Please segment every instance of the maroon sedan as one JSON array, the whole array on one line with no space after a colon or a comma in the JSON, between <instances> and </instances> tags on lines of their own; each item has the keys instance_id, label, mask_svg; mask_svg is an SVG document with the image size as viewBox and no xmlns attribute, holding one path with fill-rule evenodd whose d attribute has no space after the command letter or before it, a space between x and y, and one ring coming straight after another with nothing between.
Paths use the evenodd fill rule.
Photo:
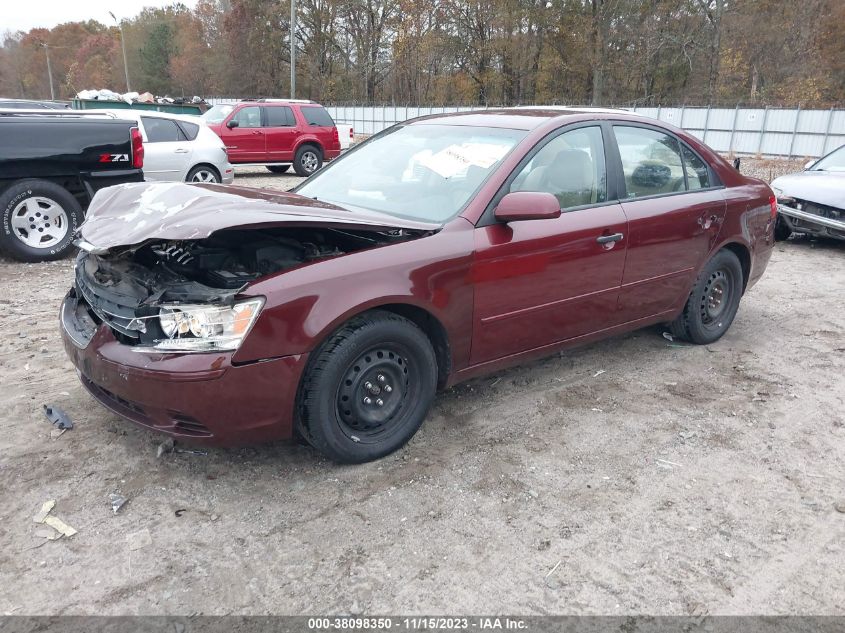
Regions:
<instances>
[{"instance_id":1,"label":"maroon sedan","mask_svg":"<svg viewBox=\"0 0 845 633\"><path fill-rule=\"evenodd\" d=\"M230 445L301 436L335 461L360 462L384 456L407 442L421 426L437 389L568 347L665 322L677 337L702 345L719 339L731 325L744 292L760 278L771 254L776 203L765 183L744 176L689 134L650 119L614 111L513 109L426 117L392 127L341 157L288 194L213 185L130 184L98 192L82 227L75 283L63 305L61 318L66 350L90 393L109 409L143 426L188 441Z\"/></svg>"}]
</instances>

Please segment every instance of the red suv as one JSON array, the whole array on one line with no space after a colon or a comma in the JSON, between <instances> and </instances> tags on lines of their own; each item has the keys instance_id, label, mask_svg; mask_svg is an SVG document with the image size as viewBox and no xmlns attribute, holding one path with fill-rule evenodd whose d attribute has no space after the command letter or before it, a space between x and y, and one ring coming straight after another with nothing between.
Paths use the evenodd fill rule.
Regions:
<instances>
[{"instance_id":1,"label":"red suv","mask_svg":"<svg viewBox=\"0 0 845 633\"><path fill-rule=\"evenodd\" d=\"M285 173L291 164L298 175L308 176L318 170L325 160L336 158L341 150L338 131L331 116L321 105L309 101L261 100L215 105L202 116L208 126L224 141L231 164L264 164L272 173Z\"/></svg>"}]
</instances>

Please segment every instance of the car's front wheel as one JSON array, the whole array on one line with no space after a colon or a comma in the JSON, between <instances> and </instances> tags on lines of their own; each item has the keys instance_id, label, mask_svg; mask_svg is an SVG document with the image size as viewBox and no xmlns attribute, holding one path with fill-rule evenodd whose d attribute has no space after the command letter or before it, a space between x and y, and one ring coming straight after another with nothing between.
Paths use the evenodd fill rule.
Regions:
<instances>
[{"instance_id":1,"label":"car's front wheel","mask_svg":"<svg viewBox=\"0 0 845 633\"><path fill-rule=\"evenodd\" d=\"M774 232L774 236L776 241L784 241L788 239L792 234L792 230L785 220L783 219L781 215L777 215Z\"/></svg>"},{"instance_id":2,"label":"car's front wheel","mask_svg":"<svg viewBox=\"0 0 845 633\"><path fill-rule=\"evenodd\" d=\"M728 329L733 321L738 309L744 286L742 266L737 256L729 250L720 250L703 268L695 283L682 313L670 325L671 333L677 337L698 344L709 344L719 339Z\"/></svg>"},{"instance_id":3,"label":"car's front wheel","mask_svg":"<svg viewBox=\"0 0 845 633\"><path fill-rule=\"evenodd\" d=\"M436 358L431 344L425 333L414 323L392 312L372 311L352 319L336 331L312 355L301 386L298 401L298 424L303 436L316 449L337 462L359 463L377 459L400 448L416 433L428 412L436 390L437 378Z\"/></svg>"},{"instance_id":4,"label":"car's front wheel","mask_svg":"<svg viewBox=\"0 0 845 633\"><path fill-rule=\"evenodd\" d=\"M295 172L300 176L309 176L318 170L322 166L323 160L322 152L316 147L312 145L303 145L297 151L295 155L295 159L293 164Z\"/></svg>"},{"instance_id":5,"label":"car's front wheel","mask_svg":"<svg viewBox=\"0 0 845 633\"><path fill-rule=\"evenodd\" d=\"M35 262L55 260L64 256L71 247L76 230L83 219L82 208L74 196L60 185L48 181L32 179L12 184L0 194L0 211L4 228L0 232L0 249L12 258L26 262Z\"/></svg>"}]
</instances>

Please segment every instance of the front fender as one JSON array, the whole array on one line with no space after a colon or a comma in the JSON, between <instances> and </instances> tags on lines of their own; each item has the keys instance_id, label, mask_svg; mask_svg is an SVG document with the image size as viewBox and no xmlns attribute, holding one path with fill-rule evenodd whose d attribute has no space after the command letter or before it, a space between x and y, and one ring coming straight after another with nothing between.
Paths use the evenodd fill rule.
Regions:
<instances>
[{"instance_id":1,"label":"front fender","mask_svg":"<svg viewBox=\"0 0 845 633\"><path fill-rule=\"evenodd\" d=\"M437 233L425 237L378 247L312 263L262 280L250 286L244 294L265 296L267 302L255 325L234 357L234 362L246 362L310 352L343 323L363 311L391 304L409 305L425 310L442 324L448 336L454 367L468 362L472 323L473 293L469 275L472 253L472 225L459 217Z\"/></svg>"}]
</instances>

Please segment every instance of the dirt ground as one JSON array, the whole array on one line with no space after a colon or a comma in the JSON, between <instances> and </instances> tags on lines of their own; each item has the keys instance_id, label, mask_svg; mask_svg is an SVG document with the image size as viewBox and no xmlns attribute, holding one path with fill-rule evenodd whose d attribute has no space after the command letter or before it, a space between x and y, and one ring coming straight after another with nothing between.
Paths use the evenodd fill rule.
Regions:
<instances>
[{"instance_id":1,"label":"dirt ground","mask_svg":"<svg viewBox=\"0 0 845 633\"><path fill-rule=\"evenodd\" d=\"M656 327L479 379L442 393L419 434L405 449L376 463L340 468L303 446L284 443L248 449L156 454L162 437L137 428L101 408L81 387L59 341L56 312L73 275L71 261L29 266L0 259L0 475L0 613L15 614L456 614L845 614L845 515L835 507L845 502L845 312L845 244L798 238L778 245L765 277L744 299L733 327L719 343L703 348L669 342ZM32 517L49 498L57 501L53 513L79 532L72 537L46 541ZM55 439L41 409L46 402L60 406L74 419L76 427ZM239 169L238 183L286 188L296 179ZM108 494L123 494L129 502L114 515Z\"/></svg>"}]
</instances>

